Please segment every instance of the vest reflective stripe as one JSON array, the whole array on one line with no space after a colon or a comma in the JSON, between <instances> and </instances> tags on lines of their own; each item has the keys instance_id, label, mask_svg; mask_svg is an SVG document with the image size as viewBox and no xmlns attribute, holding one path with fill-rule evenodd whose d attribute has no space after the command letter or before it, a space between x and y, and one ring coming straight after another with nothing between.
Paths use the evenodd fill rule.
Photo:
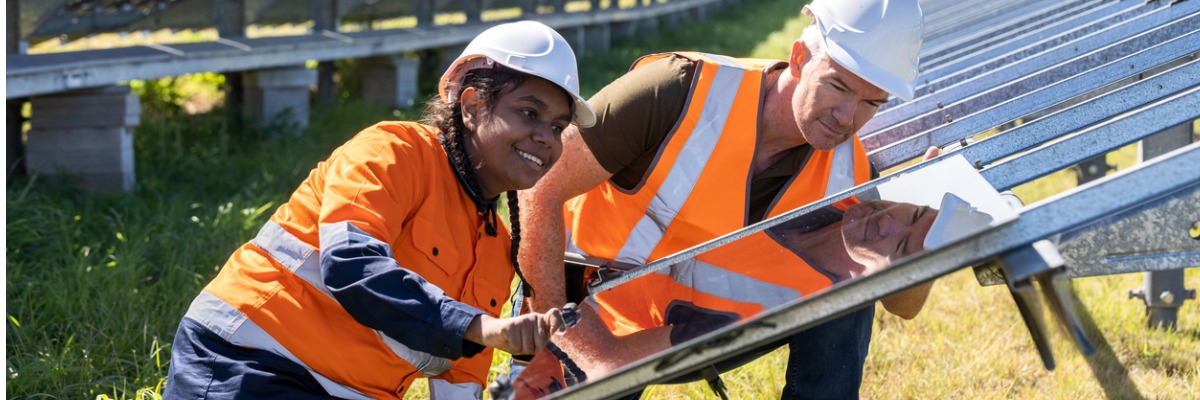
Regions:
<instances>
[{"instance_id":1,"label":"vest reflective stripe","mask_svg":"<svg viewBox=\"0 0 1200 400\"><path fill-rule=\"evenodd\" d=\"M268 221L250 243L255 245L267 252L271 257L332 299L332 295L324 284L321 275L319 256L315 249L300 240L273 221ZM452 366L450 360L412 349L377 330L376 332L387 346L398 356L411 364L427 376L434 376L446 371ZM320 236L328 237L334 234L331 230L344 225L337 224L320 226Z\"/></svg>"},{"instance_id":2,"label":"vest reflective stripe","mask_svg":"<svg viewBox=\"0 0 1200 400\"><path fill-rule=\"evenodd\" d=\"M428 379L430 398L435 400L482 399L482 386L472 382L456 383L452 383L443 379Z\"/></svg>"},{"instance_id":3,"label":"vest reflective stripe","mask_svg":"<svg viewBox=\"0 0 1200 400\"><path fill-rule=\"evenodd\" d=\"M293 361L300 365L304 365L290 352L246 316L227 303L211 293L201 292L190 305L185 317L194 320L233 345L266 350ZM352 399L371 399L369 397L352 388L337 383L306 367L309 372L330 395L341 398Z\"/></svg>"},{"instance_id":4,"label":"vest reflective stripe","mask_svg":"<svg viewBox=\"0 0 1200 400\"><path fill-rule=\"evenodd\" d=\"M816 201L828 196L839 193L870 180L870 165L860 139L856 135L829 151L813 150L801 171L793 178L775 204L769 209L766 218L771 218L796 208ZM852 196L841 201L834 203L834 207L842 211L859 201L856 197Z\"/></svg>"},{"instance_id":5,"label":"vest reflective stripe","mask_svg":"<svg viewBox=\"0 0 1200 400\"><path fill-rule=\"evenodd\" d=\"M798 298L802 295L798 290L761 281L754 278L697 260L692 259L681 263L673 265L667 269L656 271L660 274L667 275L674 281L691 289L734 302L757 304L766 309Z\"/></svg>"},{"instance_id":6,"label":"vest reflective stripe","mask_svg":"<svg viewBox=\"0 0 1200 400\"><path fill-rule=\"evenodd\" d=\"M723 68L717 68L711 84L708 97L703 106L695 129L686 140L675 163L671 167L644 215L636 225L616 257L616 261L634 264L644 264L650 254L661 240L666 230L690 194L714 150L723 130L738 89L745 72L736 64L724 58L725 63L719 63Z\"/></svg>"}]
</instances>

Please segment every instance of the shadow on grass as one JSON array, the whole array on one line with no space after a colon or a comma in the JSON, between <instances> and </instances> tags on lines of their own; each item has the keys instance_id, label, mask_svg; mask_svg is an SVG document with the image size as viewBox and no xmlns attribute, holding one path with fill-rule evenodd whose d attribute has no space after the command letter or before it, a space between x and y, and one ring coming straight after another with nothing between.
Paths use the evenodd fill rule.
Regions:
<instances>
[{"instance_id":1,"label":"shadow on grass","mask_svg":"<svg viewBox=\"0 0 1200 400\"><path fill-rule=\"evenodd\" d=\"M1122 363L1092 317L1091 313L1079 301L1072 284L1069 293L1076 305L1075 310L1082 326L1095 348L1095 354L1086 360L1094 376L1104 391L1106 399L1145 399L1130 376L1128 371Z\"/></svg>"}]
</instances>

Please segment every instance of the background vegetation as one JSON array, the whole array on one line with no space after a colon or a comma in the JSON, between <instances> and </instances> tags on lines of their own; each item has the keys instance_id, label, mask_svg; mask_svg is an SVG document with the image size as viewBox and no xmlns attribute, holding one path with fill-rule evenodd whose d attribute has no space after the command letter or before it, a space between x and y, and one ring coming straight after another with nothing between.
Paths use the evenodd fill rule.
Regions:
<instances>
[{"instance_id":1,"label":"background vegetation","mask_svg":"<svg viewBox=\"0 0 1200 400\"><path fill-rule=\"evenodd\" d=\"M221 75L200 75L133 83L146 108L135 136L138 185L132 194L90 195L36 176L9 181L6 190L6 398L157 398L167 370L175 327L187 306L233 250L251 237L321 158L360 129L381 119L414 119L420 110L393 110L347 99L330 109L315 109L308 128L275 125L232 131L221 102ZM1139 274L1079 279L1073 285L1098 329L1088 332L1101 348L1097 357L1085 360L1061 334L1053 338L1059 370L1046 372L1004 287L979 287L968 269L945 277L936 285L926 310L914 321L903 321L879 311L862 393L865 398L1154 398L1173 399L1196 398L1200 390L1200 309L1193 300L1180 310L1178 331L1146 330L1141 302L1126 299L1125 290L1141 286ZM617 43L609 54L590 54L580 60L584 93L590 95L621 74L637 56L655 52L692 49L738 56L785 58L791 42L808 22L798 14L800 4L786 0L746 1L711 20L669 29L665 20L660 35ZM787 352L783 348L724 377L734 398L778 398ZM1065 170L1016 190L1027 203L1075 186L1074 172ZM712 398L705 384L651 387L646 398ZM1134 147L1108 156L1123 167L1134 163ZM1200 271L1189 269L1185 285L1200 288ZM504 354L498 353L493 372L505 371ZM428 396L422 388L414 388L409 397ZM347 67L343 81L356 81Z\"/></svg>"}]
</instances>

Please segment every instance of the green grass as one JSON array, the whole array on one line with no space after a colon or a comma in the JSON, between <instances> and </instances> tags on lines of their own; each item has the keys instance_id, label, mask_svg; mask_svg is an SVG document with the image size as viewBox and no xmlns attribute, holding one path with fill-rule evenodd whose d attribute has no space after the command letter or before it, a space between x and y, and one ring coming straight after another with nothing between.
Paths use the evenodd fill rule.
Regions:
<instances>
[{"instance_id":1,"label":"green grass","mask_svg":"<svg viewBox=\"0 0 1200 400\"><path fill-rule=\"evenodd\" d=\"M143 389L154 390L165 375L176 324L192 298L238 245L251 237L321 158L359 129L372 122L391 117L389 111L355 104L315 115L313 124L302 139L288 134L268 141L266 129L230 134L220 113L193 115L182 113L147 113L135 134L138 186L130 195L89 195L36 178L10 181L6 192L7 322L6 385L8 398L90 398L102 394L117 398L136 398Z\"/></svg>"},{"instance_id":2,"label":"green grass","mask_svg":"<svg viewBox=\"0 0 1200 400\"><path fill-rule=\"evenodd\" d=\"M231 132L220 104L208 114L192 115L186 105L219 102L220 76L203 75L137 84L146 108L135 136L138 186L132 194L88 195L44 179L30 178L9 181L6 192L6 398L155 398L166 372L175 327L190 301L236 247L250 238L320 159L360 129L378 120L413 118L414 110L392 110L350 101L328 110L315 110L311 126L298 138L285 125ZM1075 289L1100 330L1089 332L1102 346L1098 357L1085 361L1060 334L1053 339L1060 367L1054 372L1044 371L1012 301L1004 287L979 287L968 270L940 279L924 312L914 321L903 321L879 311L862 393L865 398L1063 398L1133 398L1133 387L1149 398L1176 399L1197 398L1200 386L1200 307L1192 300L1181 309L1177 333L1144 329L1143 305L1124 296L1125 290L1141 286L1138 274L1075 280ZM583 91L588 96L624 72L639 55L674 50L697 50L740 56L783 58L806 21L799 17L799 5L789 0L748 0L705 23L688 23L671 30L660 24L660 36L617 42L609 54L590 54L580 60ZM782 385L787 350L780 350L723 377L734 398L776 398ZM1016 189L1027 203L1075 186L1073 172L1064 171ZM704 384L650 387L646 398L714 398ZM1127 167L1135 157L1128 148L1110 156L1110 161ZM1200 289L1200 270L1187 270L1186 287ZM505 372L507 355L497 351L492 373ZM428 391L417 385L408 397L426 398Z\"/></svg>"}]
</instances>

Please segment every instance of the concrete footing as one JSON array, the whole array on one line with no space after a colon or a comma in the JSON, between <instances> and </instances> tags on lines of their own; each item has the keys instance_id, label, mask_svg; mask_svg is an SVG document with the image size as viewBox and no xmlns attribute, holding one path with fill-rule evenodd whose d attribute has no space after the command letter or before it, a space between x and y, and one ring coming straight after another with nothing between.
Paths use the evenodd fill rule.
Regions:
<instances>
[{"instance_id":1,"label":"concrete footing","mask_svg":"<svg viewBox=\"0 0 1200 400\"><path fill-rule=\"evenodd\" d=\"M26 166L30 173L53 177L68 177L78 180L79 185L86 189L99 192L130 191L135 184L133 137L133 129L140 121L140 101L126 85L105 88L75 91L31 98L31 127L25 144Z\"/></svg>"},{"instance_id":2,"label":"concrete footing","mask_svg":"<svg viewBox=\"0 0 1200 400\"><path fill-rule=\"evenodd\" d=\"M245 97L244 110L247 117L268 124L283 123L296 125L302 128L308 125L310 110L311 87L316 84L317 71L303 67L287 67L257 70L245 73Z\"/></svg>"},{"instance_id":3,"label":"concrete footing","mask_svg":"<svg viewBox=\"0 0 1200 400\"><path fill-rule=\"evenodd\" d=\"M418 93L418 73L420 66L420 58L411 56L396 55L392 56L373 57L363 60L361 64L362 74L362 92L364 100L378 102L392 107L405 108L416 104Z\"/></svg>"}]
</instances>

